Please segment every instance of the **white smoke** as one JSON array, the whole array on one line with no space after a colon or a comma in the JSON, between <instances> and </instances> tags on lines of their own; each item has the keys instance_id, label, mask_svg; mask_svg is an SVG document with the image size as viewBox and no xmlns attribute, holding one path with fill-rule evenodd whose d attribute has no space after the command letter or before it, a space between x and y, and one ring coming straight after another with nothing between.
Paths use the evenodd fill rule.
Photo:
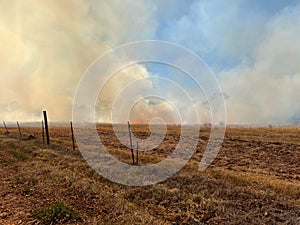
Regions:
<instances>
[{"instance_id":1,"label":"white smoke","mask_svg":"<svg viewBox=\"0 0 300 225\"><path fill-rule=\"evenodd\" d=\"M42 110L47 109L51 121L67 121L71 119L71 114L73 97L76 86L81 76L92 61L110 48L123 43L152 36L155 25L152 6L146 1L122 1L118 0L108 1L83 0L67 1L54 0L48 1L31 0L25 1L14 0L10 1L0 1L1 12L0 17L0 81L1 85L0 94L0 119L12 121L16 120L25 121L40 120Z\"/></svg>"},{"instance_id":2,"label":"white smoke","mask_svg":"<svg viewBox=\"0 0 300 225\"><path fill-rule=\"evenodd\" d=\"M288 8L271 21L268 25L266 37L255 50L252 66L242 65L229 71L225 71L221 73L221 80L222 86L226 94L230 96L227 101L228 119L230 123L269 123L288 122L289 119L296 118L300 119L300 97L299 93L300 87L300 44L299 40L300 28L300 6L292 9Z\"/></svg>"}]
</instances>

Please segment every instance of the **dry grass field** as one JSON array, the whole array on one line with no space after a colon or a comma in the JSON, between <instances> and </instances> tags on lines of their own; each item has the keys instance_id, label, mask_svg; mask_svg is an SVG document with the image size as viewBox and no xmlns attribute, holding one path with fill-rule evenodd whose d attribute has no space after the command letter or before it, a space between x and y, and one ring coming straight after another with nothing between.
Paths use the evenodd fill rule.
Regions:
<instances>
[{"instance_id":1,"label":"dry grass field","mask_svg":"<svg viewBox=\"0 0 300 225\"><path fill-rule=\"evenodd\" d=\"M300 224L300 128L292 127L252 128L227 128L223 145L217 157L211 166L203 172L198 172L198 166L207 143L210 132L209 128L202 129L196 151L189 163L179 172L174 176L163 182L145 187L130 187L113 183L94 172L87 164L78 150L72 151L70 127L50 127L51 143L50 147L43 143L40 128L22 128L23 135L20 139L17 129L10 129L10 133L6 134L4 129L0 129L0 224ZM156 148L139 154L139 164L144 165L153 163L163 160L175 148L179 138L179 127L169 126L165 140ZM124 162L131 163L131 152L118 141L110 125L101 125L98 129L100 137L113 156ZM136 125L132 127L133 132L137 137L144 138L149 135L149 130L145 127ZM27 138L32 134L35 138Z\"/></svg>"}]
</instances>

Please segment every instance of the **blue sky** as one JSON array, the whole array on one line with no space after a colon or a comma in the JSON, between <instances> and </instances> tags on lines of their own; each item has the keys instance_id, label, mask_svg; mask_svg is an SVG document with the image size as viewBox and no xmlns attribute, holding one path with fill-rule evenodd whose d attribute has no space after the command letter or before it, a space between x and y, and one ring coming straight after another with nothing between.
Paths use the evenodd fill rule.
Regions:
<instances>
[{"instance_id":1,"label":"blue sky","mask_svg":"<svg viewBox=\"0 0 300 225\"><path fill-rule=\"evenodd\" d=\"M0 82L5 84L0 91L0 117L5 120L12 121L18 120L23 121L40 120L40 111L46 108L54 121L67 121L71 119L73 98L79 81L83 73L96 58L111 49L125 43L142 40L161 40L176 43L193 51L205 61L215 74L225 95L229 123L265 124L272 123L285 123L295 120L300 120L299 92L300 86L300 46L299 42L300 26L300 3L296 0L271 0L267 1L233 0L224 1L194 0L113 0L109 1L87 0L62 1L58 0L44 1L34 0L22 1L0 1L0 8L3 9L0 15ZM174 71L164 66L145 64L136 66L120 72L118 79L112 79L108 86L117 91L132 80L157 75L174 78ZM102 92L102 111L109 113L115 93ZM187 89L192 87L189 81L179 76L175 80ZM144 111L152 111L146 105L142 105Z\"/></svg>"}]
</instances>

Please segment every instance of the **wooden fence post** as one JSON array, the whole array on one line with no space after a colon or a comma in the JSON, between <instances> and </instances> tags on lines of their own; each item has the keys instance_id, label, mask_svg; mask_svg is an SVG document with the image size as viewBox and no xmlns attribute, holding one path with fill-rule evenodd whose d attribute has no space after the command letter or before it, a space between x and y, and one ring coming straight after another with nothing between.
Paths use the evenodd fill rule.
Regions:
<instances>
[{"instance_id":1,"label":"wooden fence post","mask_svg":"<svg viewBox=\"0 0 300 225\"><path fill-rule=\"evenodd\" d=\"M136 147L137 145L136 154L136 165L138 165L138 142L137 140Z\"/></svg>"},{"instance_id":2,"label":"wooden fence post","mask_svg":"<svg viewBox=\"0 0 300 225\"><path fill-rule=\"evenodd\" d=\"M48 126L47 113L46 111L43 111L44 119L45 123L45 127L46 133L47 144L50 145L50 139Z\"/></svg>"},{"instance_id":3,"label":"wooden fence post","mask_svg":"<svg viewBox=\"0 0 300 225\"><path fill-rule=\"evenodd\" d=\"M73 128L72 121L70 121L71 131L72 137L72 141L73 151L75 151L75 141L74 137Z\"/></svg>"},{"instance_id":4,"label":"wooden fence post","mask_svg":"<svg viewBox=\"0 0 300 225\"><path fill-rule=\"evenodd\" d=\"M22 137L21 128L20 130L19 122L17 120L17 125L20 136L21 137Z\"/></svg>"},{"instance_id":5,"label":"wooden fence post","mask_svg":"<svg viewBox=\"0 0 300 225\"><path fill-rule=\"evenodd\" d=\"M130 145L132 156L133 166L135 164L134 155L132 144L132 140L130 127L130 123L128 120L128 129L129 135Z\"/></svg>"},{"instance_id":6,"label":"wooden fence post","mask_svg":"<svg viewBox=\"0 0 300 225\"><path fill-rule=\"evenodd\" d=\"M4 126L6 130L6 133L9 133L8 129L6 125L5 121L3 121Z\"/></svg>"},{"instance_id":7,"label":"wooden fence post","mask_svg":"<svg viewBox=\"0 0 300 225\"><path fill-rule=\"evenodd\" d=\"M42 133L43 143L45 143L45 139L44 126L44 121L42 119Z\"/></svg>"}]
</instances>

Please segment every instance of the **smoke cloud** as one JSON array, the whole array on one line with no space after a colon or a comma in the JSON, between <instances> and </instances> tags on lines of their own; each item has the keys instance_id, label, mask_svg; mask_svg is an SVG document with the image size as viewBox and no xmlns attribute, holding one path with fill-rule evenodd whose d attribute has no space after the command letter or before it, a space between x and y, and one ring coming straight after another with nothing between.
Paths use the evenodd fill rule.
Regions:
<instances>
[{"instance_id":1,"label":"smoke cloud","mask_svg":"<svg viewBox=\"0 0 300 225\"><path fill-rule=\"evenodd\" d=\"M12 121L17 120L26 121L41 120L41 110L47 109L51 121L67 121L71 119L72 102L77 83L84 72L92 61L104 52L117 45L138 39L150 38L153 34L155 23L152 7L145 1L101 1L91 0L59 1L61 0L47 1L32 0L24 1L16 0L12 1L0 1L0 9L6 9L1 11L0 18L0 80L1 86L0 93L0 119Z\"/></svg>"},{"instance_id":2,"label":"smoke cloud","mask_svg":"<svg viewBox=\"0 0 300 225\"><path fill-rule=\"evenodd\" d=\"M253 62L251 66L245 65L240 65L233 69L221 72L221 83L225 93L231 97L227 100L228 118L229 122L234 123L254 123L258 124L269 123L284 123L300 119L300 97L299 93L300 87L300 45L299 41L300 25L300 6L293 8L288 8L278 15L268 24L267 33L263 41L257 47L253 56Z\"/></svg>"}]
</instances>

